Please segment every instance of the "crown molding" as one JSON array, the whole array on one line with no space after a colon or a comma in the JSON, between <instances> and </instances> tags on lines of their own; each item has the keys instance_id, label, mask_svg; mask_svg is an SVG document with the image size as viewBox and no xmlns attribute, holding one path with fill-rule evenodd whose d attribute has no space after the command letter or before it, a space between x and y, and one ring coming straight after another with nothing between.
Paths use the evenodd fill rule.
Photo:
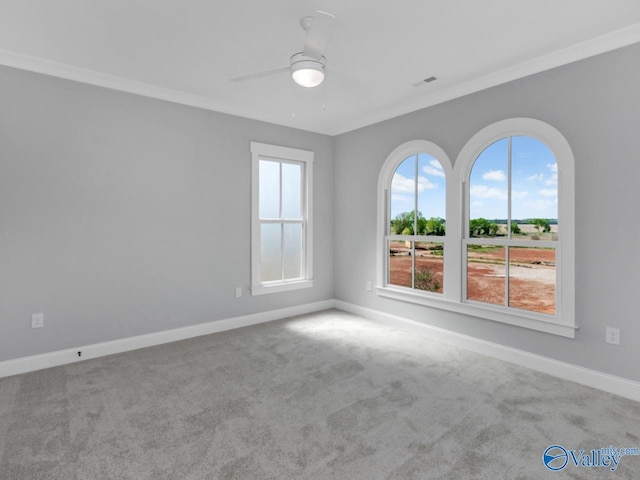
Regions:
<instances>
[{"instance_id":1,"label":"crown molding","mask_svg":"<svg viewBox=\"0 0 640 480\"><path fill-rule=\"evenodd\" d=\"M212 98L196 95L151 84L49 60L0 49L0 66L5 66L104 88L156 99L187 106L269 122L269 118L260 118L260 112L254 111Z\"/></svg>"},{"instance_id":2,"label":"crown molding","mask_svg":"<svg viewBox=\"0 0 640 480\"><path fill-rule=\"evenodd\" d=\"M365 119L360 115L355 115L343 121L332 119L312 130L317 133L333 136L345 133L489 88L537 73L640 42L640 22L624 28L521 63L435 92L420 98L413 98L403 103L387 107L374 112L367 112ZM0 50L0 65L38 73L92 85L194 107L274 123L278 123L267 114L236 105L217 99L195 95L121 77L5 50ZM288 127L301 128L301 126L292 124L291 119L284 119L280 124Z\"/></svg>"},{"instance_id":3,"label":"crown molding","mask_svg":"<svg viewBox=\"0 0 640 480\"><path fill-rule=\"evenodd\" d=\"M349 122L336 122L332 135L342 134L432 106L538 73L578 61L640 42L640 22L630 26L526 61L504 69L435 92L418 99L414 98L402 104L368 115L368 122L364 123L359 119L354 119Z\"/></svg>"}]
</instances>

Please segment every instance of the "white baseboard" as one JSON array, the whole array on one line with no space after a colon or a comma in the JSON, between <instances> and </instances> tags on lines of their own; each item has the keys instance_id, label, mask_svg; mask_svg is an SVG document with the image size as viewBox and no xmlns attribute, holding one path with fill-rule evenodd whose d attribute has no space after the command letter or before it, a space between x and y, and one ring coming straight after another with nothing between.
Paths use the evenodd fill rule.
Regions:
<instances>
[{"instance_id":1,"label":"white baseboard","mask_svg":"<svg viewBox=\"0 0 640 480\"><path fill-rule=\"evenodd\" d=\"M52 367L148 347L190 338L248 326L333 308L334 300L328 300L319 302L231 318L175 329L89 345L82 346L0 362L0 378ZM77 356L80 351L82 356Z\"/></svg>"},{"instance_id":2,"label":"white baseboard","mask_svg":"<svg viewBox=\"0 0 640 480\"><path fill-rule=\"evenodd\" d=\"M634 381L578 366L521 350L432 326L401 317L341 301L335 299L333 307L354 314L391 326L435 339L448 344L489 356L587 386L601 390L640 402L640 383Z\"/></svg>"},{"instance_id":3,"label":"white baseboard","mask_svg":"<svg viewBox=\"0 0 640 480\"><path fill-rule=\"evenodd\" d=\"M448 344L489 356L630 399L640 402L640 383L630 380L553 359L418 322L402 317L359 306L338 300L329 300L319 302L220 320L181 328L78 347L0 362L0 378L104 356L138 349L282 319L288 317L335 308L394 327L438 340ZM82 352L81 358L77 355L78 351Z\"/></svg>"}]
</instances>

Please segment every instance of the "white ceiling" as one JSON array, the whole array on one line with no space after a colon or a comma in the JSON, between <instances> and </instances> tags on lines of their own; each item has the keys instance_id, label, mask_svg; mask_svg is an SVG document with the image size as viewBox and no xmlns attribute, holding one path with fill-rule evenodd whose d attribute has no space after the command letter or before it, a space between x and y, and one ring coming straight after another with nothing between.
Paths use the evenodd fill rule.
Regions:
<instances>
[{"instance_id":1,"label":"white ceiling","mask_svg":"<svg viewBox=\"0 0 640 480\"><path fill-rule=\"evenodd\" d=\"M640 0L273 0L0 0L0 64L21 68L330 135L338 134L549 68L640 41ZM244 82L230 82L229 78L287 64L290 56L303 48L304 32L299 25L299 19L320 9L336 15L333 37L325 55L328 59L327 78L322 86L310 90L294 85L287 72ZM417 87L413 84L432 75L439 80Z\"/></svg>"}]
</instances>

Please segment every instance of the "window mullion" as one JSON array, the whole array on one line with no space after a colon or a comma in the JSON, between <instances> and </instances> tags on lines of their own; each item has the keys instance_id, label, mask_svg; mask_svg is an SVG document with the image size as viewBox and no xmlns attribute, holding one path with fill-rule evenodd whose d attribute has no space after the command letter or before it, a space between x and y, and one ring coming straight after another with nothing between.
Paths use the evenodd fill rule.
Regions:
<instances>
[{"instance_id":1,"label":"window mullion","mask_svg":"<svg viewBox=\"0 0 640 480\"><path fill-rule=\"evenodd\" d=\"M412 243L411 253L412 259L412 267L411 284L413 289L415 289L416 265L416 255L415 257L416 249L416 237L418 234L418 177L418 154L416 154L414 164L414 229Z\"/></svg>"},{"instance_id":2,"label":"window mullion","mask_svg":"<svg viewBox=\"0 0 640 480\"><path fill-rule=\"evenodd\" d=\"M282 162L279 162L279 214L281 235L280 236L280 252L281 274L281 280L285 280L284 261L284 224L282 221L282 215L283 211L282 207L283 187Z\"/></svg>"},{"instance_id":3,"label":"window mullion","mask_svg":"<svg viewBox=\"0 0 640 480\"><path fill-rule=\"evenodd\" d=\"M413 234L416 235L418 234L418 156L416 153L414 164L414 230Z\"/></svg>"},{"instance_id":4,"label":"window mullion","mask_svg":"<svg viewBox=\"0 0 640 480\"><path fill-rule=\"evenodd\" d=\"M512 177L511 173L512 169L512 136L508 136L508 151L507 174L507 199L508 203L507 208L507 239L511 241L511 230L512 208Z\"/></svg>"},{"instance_id":5,"label":"window mullion","mask_svg":"<svg viewBox=\"0 0 640 480\"><path fill-rule=\"evenodd\" d=\"M299 218L301 219L279 219L263 218L265 219L260 219L260 222L264 223L281 224L281 223L286 224L301 224L305 223L305 219Z\"/></svg>"},{"instance_id":6,"label":"window mullion","mask_svg":"<svg viewBox=\"0 0 640 480\"><path fill-rule=\"evenodd\" d=\"M389 197L389 189L385 188L383 193L384 209L384 213L383 217L385 237L384 242L383 251L378 253L383 255L382 260L381 276L383 277L378 279L385 288L390 282L390 241L389 237L391 234L390 226L391 208L391 203Z\"/></svg>"},{"instance_id":7,"label":"window mullion","mask_svg":"<svg viewBox=\"0 0 640 480\"><path fill-rule=\"evenodd\" d=\"M510 267L509 257L510 253L511 227L510 223L512 214L512 174L512 136L508 136L507 171L507 203L508 201L507 210L507 244L505 248L505 306L509 307L510 283Z\"/></svg>"},{"instance_id":8,"label":"window mullion","mask_svg":"<svg viewBox=\"0 0 640 480\"><path fill-rule=\"evenodd\" d=\"M281 243L280 248L281 259L280 257L281 263L281 280L285 280L285 275L284 262L285 264L284 255L284 225L285 225L282 221L280 224L281 235L280 239Z\"/></svg>"},{"instance_id":9,"label":"window mullion","mask_svg":"<svg viewBox=\"0 0 640 480\"><path fill-rule=\"evenodd\" d=\"M412 244L410 252L411 252L412 264L412 268L411 273L412 271L411 280L411 288L415 288L416 265L415 250L415 237L412 237Z\"/></svg>"},{"instance_id":10,"label":"window mullion","mask_svg":"<svg viewBox=\"0 0 640 480\"><path fill-rule=\"evenodd\" d=\"M306 243L305 239L306 237L306 222L307 216L306 201L307 195L306 186L304 179L306 176L306 165L302 164L300 170L300 176L299 180L300 184L300 202L301 230L302 240L300 255L301 268L300 272L301 276L306 270Z\"/></svg>"}]
</instances>

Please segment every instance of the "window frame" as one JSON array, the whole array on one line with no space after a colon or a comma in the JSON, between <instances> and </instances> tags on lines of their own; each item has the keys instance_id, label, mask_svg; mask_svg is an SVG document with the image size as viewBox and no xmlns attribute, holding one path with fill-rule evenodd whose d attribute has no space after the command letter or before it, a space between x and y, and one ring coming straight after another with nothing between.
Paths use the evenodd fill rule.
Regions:
<instances>
[{"instance_id":1,"label":"window frame","mask_svg":"<svg viewBox=\"0 0 640 480\"><path fill-rule=\"evenodd\" d=\"M386 207L385 245L388 253L391 242L398 241L411 242L412 246L411 251L411 259L412 263L411 272L411 286L404 286L390 283L391 273L391 263L389 253L386 257L385 268L385 281L386 285L404 289L408 289L413 292L422 292L428 295L435 295L439 296L444 293L418 289L415 285L417 264L416 253L416 244L421 243L442 243L444 252L444 247L446 236L446 231L444 235L425 235L416 233L418 224L419 180L419 159L420 155L426 155L437 160L440 164L445 175L445 196L446 194L446 179L447 173L441 161L436 157L423 151L408 155L402 160L395 165L394 171L391 175L386 185L385 195L387 196ZM414 203L413 208L414 214L414 233L409 235L399 234L391 233L390 226L393 219L391 213L393 190L393 180L398 172L399 167L411 159L414 163ZM443 255L443 265L444 263L444 253Z\"/></svg>"},{"instance_id":2,"label":"window frame","mask_svg":"<svg viewBox=\"0 0 640 480\"><path fill-rule=\"evenodd\" d=\"M501 311L505 308L510 311L514 308L519 312L543 320L558 319L558 312L551 314L544 314L529 310L509 306L510 278L509 272L511 267L509 249L521 247L530 248L546 248L553 249L556 266L561 261L561 254L560 243L556 240L532 240L528 238L512 238L511 224L512 220L512 199L513 171L512 145L515 135L511 134L503 136L481 148L480 152L475 158L469 159L464 171L463 184L464 210L462 244L462 285L463 302L497 309ZM505 237L472 237L470 226L471 218L471 175L478 159L480 158L486 149L503 140L507 140L507 233ZM505 280L504 303L500 305L468 298L469 276L469 245L487 245L503 248L505 258ZM561 295L560 268L555 268L555 292L554 305L558 306ZM530 134L524 134L528 138L540 139ZM560 189L558 181L557 186L558 197Z\"/></svg>"},{"instance_id":3,"label":"window frame","mask_svg":"<svg viewBox=\"0 0 640 480\"><path fill-rule=\"evenodd\" d=\"M290 291L305 288L313 287L313 243L312 200L313 170L314 152L305 150L251 141L250 146L252 160L251 207L251 296L260 295ZM294 279L268 282L261 282L261 223L274 223L273 219L264 220L260 218L259 189L260 160L266 160L281 163L302 164L301 201L301 221L295 221L302 224L302 275ZM284 219L280 219L279 224L290 223Z\"/></svg>"},{"instance_id":4,"label":"window frame","mask_svg":"<svg viewBox=\"0 0 640 480\"><path fill-rule=\"evenodd\" d=\"M448 246L448 223L449 185L452 172L450 160L444 150L434 143L424 140L414 140L401 145L392 152L383 166L378 179L378 203L377 242L378 259L377 266L377 291L379 295L393 298L406 299L404 295L414 296L428 302L432 298L438 299L445 298L448 292L447 280ZM443 275L443 293L439 293L424 291L418 289L389 284L389 269L387 241L392 237L400 237L389 232L390 218L390 206L391 184L397 168L408 158L420 154L427 154L437 159L442 166L445 176L447 212L445 220L447 227L444 236L427 236L419 235L401 236L412 241L431 241L443 243L444 268Z\"/></svg>"},{"instance_id":5,"label":"window frame","mask_svg":"<svg viewBox=\"0 0 640 480\"><path fill-rule=\"evenodd\" d=\"M437 145L426 141L414 141L401 145L388 156L381 169L378 181L377 280L376 291L379 296L423 305L575 339L577 326L575 320L575 187L574 156L568 142L559 131L547 123L532 118L510 118L492 124L482 129L469 139L460 152L451 173L446 170L447 156ZM468 230L468 190L469 176L476 158L490 145L501 138L520 135L529 136L544 142L554 154L558 167L558 215L559 233L556 248L557 299L555 316L537 313L506 306L498 306L465 300L466 290L466 245L465 240ZM384 238L387 219L387 196L385 189L397 167L406 157L415 152L416 148L439 159L447 175L446 192L446 232L443 294L436 296L394 287L386 284L384 263L386 252Z\"/></svg>"}]
</instances>

